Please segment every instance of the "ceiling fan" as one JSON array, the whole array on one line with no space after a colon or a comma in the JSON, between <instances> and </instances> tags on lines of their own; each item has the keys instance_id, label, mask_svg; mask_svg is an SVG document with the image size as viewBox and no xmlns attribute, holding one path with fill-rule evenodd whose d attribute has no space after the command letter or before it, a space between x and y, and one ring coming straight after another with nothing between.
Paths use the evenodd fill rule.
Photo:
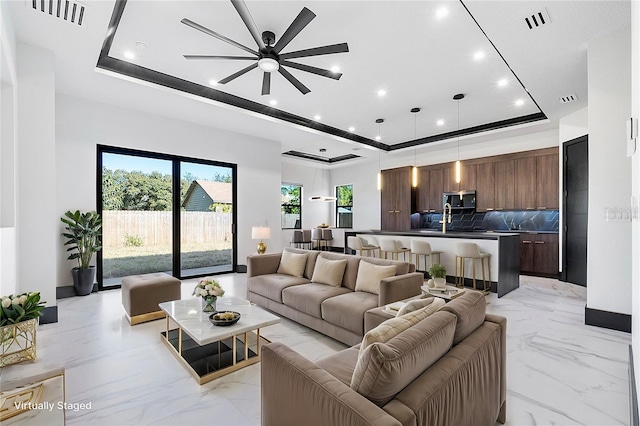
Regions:
<instances>
[{"instance_id":1,"label":"ceiling fan","mask_svg":"<svg viewBox=\"0 0 640 426\"><path fill-rule=\"evenodd\" d=\"M260 34L246 5L243 0L230 0L258 46L257 50L252 49L192 21L186 18L182 19L182 23L206 34L246 51L255 56L182 55L188 60L208 60L212 59L235 60L248 60L256 62L219 81L218 84L225 84L255 68L259 68L264 71L261 95L270 95L271 73L277 71L303 94L307 94L311 91L283 67L289 67L322 76L338 80L343 74L307 65L289 61L289 59L340 53L349 51L347 43L342 43L306 49L285 53L280 52L317 16L305 6L275 44L275 33L266 30Z\"/></svg>"}]
</instances>

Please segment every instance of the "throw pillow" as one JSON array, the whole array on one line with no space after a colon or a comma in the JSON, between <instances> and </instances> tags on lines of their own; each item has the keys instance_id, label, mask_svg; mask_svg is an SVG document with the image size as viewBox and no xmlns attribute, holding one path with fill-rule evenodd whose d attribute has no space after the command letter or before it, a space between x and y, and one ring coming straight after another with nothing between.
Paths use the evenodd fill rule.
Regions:
<instances>
[{"instance_id":1,"label":"throw pillow","mask_svg":"<svg viewBox=\"0 0 640 426\"><path fill-rule=\"evenodd\" d=\"M311 282L319 284L325 284L337 287L341 286L345 269L347 265L347 259L337 260L331 260L318 256L316 262Z\"/></svg>"},{"instance_id":2,"label":"throw pillow","mask_svg":"<svg viewBox=\"0 0 640 426\"><path fill-rule=\"evenodd\" d=\"M410 301L404 304L397 312L396 317L399 317L405 314L424 308L429 305L434 301L435 297L426 297L428 298L423 298Z\"/></svg>"},{"instance_id":3,"label":"throw pillow","mask_svg":"<svg viewBox=\"0 0 640 426\"><path fill-rule=\"evenodd\" d=\"M380 282L383 279L392 277L396 275L396 265L383 266L370 263L362 259L359 264L357 277L356 280L355 291L363 291L375 294L379 294Z\"/></svg>"},{"instance_id":4,"label":"throw pillow","mask_svg":"<svg viewBox=\"0 0 640 426\"><path fill-rule=\"evenodd\" d=\"M359 357L361 356L366 348L376 342L381 343L385 343L389 340L432 314L445 305L444 300L439 298L433 298L434 300L424 308L404 314L404 315L388 319L364 335L360 348Z\"/></svg>"},{"instance_id":5,"label":"throw pillow","mask_svg":"<svg viewBox=\"0 0 640 426\"><path fill-rule=\"evenodd\" d=\"M281 258L280 264L278 268L277 273L285 274L294 276L298 277L302 277L304 272L308 256L308 254L297 253L293 253L288 251L283 251Z\"/></svg>"}]
</instances>

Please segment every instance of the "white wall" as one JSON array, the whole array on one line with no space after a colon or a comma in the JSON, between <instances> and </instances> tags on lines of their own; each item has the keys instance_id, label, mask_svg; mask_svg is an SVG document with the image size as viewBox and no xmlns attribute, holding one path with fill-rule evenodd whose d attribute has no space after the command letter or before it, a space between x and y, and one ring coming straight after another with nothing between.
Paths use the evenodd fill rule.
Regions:
<instances>
[{"instance_id":1,"label":"white wall","mask_svg":"<svg viewBox=\"0 0 640 426\"><path fill-rule=\"evenodd\" d=\"M280 205L281 159L279 143L176 120L59 94L56 101L56 137L55 168L57 184L55 190L56 197L54 219L58 221L55 227L56 235L56 274L58 286L71 285L70 269L75 265L66 260L66 253L63 249L62 228L58 218L67 210L96 210L96 146L100 144L233 163L237 164L238 197L237 201L238 221L238 264L246 264L246 256L255 253L256 241L251 240L251 226L267 224L272 230L272 242L280 242ZM269 244L269 253L281 250L281 244Z\"/></svg>"},{"instance_id":2,"label":"white wall","mask_svg":"<svg viewBox=\"0 0 640 426\"><path fill-rule=\"evenodd\" d=\"M564 213L563 208L563 167L564 163L563 158L563 143L588 134L588 108L583 108L571 114L560 118L558 134L559 134L559 180L558 178L559 185L558 189L559 193L560 206L559 213L559 223L563 224L563 217ZM560 225L559 240L559 261L558 270L562 272L563 258L563 252L562 247L564 236L564 231Z\"/></svg>"},{"instance_id":3,"label":"white wall","mask_svg":"<svg viewBox=\"0 0 640 426\"><path fill-rule=\"evenodd\" d=\"M640 383L640 217L632 223L632 323L632 338L634 361L634 369L637 389ZM631 85L631 100L632 116L636 119L640 119L640 2L634 1L631 7L632 36L631 40L632 60ZM632 159L632 194L636 200L640 199L640 148L639 144L640 138L637 139L636 152Z\"/></svg>"},{"instance_id":4,"label":"white wall","mask_svg":"<svg viewBox=\"0 0 640 426\"><path fill-rule=\"evenodd\" d=\"M56 206L55 93L55 58L49 51L23 44L17 44L17 68L18 74L17 109L16 184L17 292L40 291L47 306L56 306L55 292L56 268L55 254L58 249L58 224Z\"/></svg>"},{"instance_id":5,"label":"white wall","mask_svg":"<svg viewBox=\"0 0 640 426\"><path fill-rule=\"evenodd\" d=\"M616 313L631 314L631 255L631 222L606 222L604 217L605 207L628 207L631 194L631 159L626 157L625 123L630 115L631 95L631 44L630 28L591 42L588 47L588 88L589 98L588 115L589 137L589 208L587 258L587 307Z\"/></svg>"}]
</instances>

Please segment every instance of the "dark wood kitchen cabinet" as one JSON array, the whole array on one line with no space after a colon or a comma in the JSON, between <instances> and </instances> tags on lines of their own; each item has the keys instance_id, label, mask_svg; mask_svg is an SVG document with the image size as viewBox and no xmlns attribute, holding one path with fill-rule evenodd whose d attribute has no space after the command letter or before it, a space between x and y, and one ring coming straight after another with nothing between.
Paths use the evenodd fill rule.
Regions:
<instances>
[{"instance_id":1,"label":"dark wood kitchen cabinet","mask_svg":"<svg viewBox=\"0 0 640 426\"><path fill-rule=\"evenodd\" d=\"M429 178L430 170L424 167L420 167L418 170L418 186L416 189L416 211L421 212L428 212L430 208L430 199L429 195L430 189Z\"/></svg>"},{"instance_id":2,"label":"dark wood kitchen cabinet","mask_svg":"<svg viewBox=\"0 0 640 426\"><path fill-rule=\"evenodd\" d=\"M537 156L537 201L536 209L540 210L545 209L559 209L559 154L554 154L550 155Z\"/></svg>"},{"instance_id":3,"label":"dark wood kitchen cabinet","mask_svg":"<svg viewBox=\"0 0 640 426\"><path fill-rule=\"evenodd\" d=\"M515 164L514 160L503 160L494 162L495 196L495 210L513 210L515 207Z\"/></svg>"},{"instance_id":4,"label":"dark wood kitchen cabinet","mask_svg":"<svg viewBox=\"0 0 640 426\"><path fill-rule=\"evenodd\" d=\"M461 179L458 190L463 191L469 191L477 189L477 164L467 164L464 162L462 162L461 167Z\"/></svg>"},{"instance_id":5,"label":"dark wood kitchen cabinet","mask_svg":"<svg viewBox=\"0 0 640 426\"><path fill-rule=\"evenodd\" d=\"M515 208L523 210L532 210L536 208L537 204L537 177L536 173L537 167L537 157L527 157L523 158L515 159Z\"/></svg>"},{"instance_id":6,"label":"dark wood kitchen cabinet","mask_svg":"<svg viewBox=\"0 0 640 426\"><path fill-rule=\"evenodd\" d=\"M381 173L382 177L381 182L381 230L403 231L411 229L412 198L411 181L411 167L403 167L397 169L383 170Z\"/></svg>"},{"instance_id":7,"label":"dark wood kitchen cabinet","mask_svg":"<svg viewBox=\"0 0 640 426\"><path fill-rule=\"evenodd\" d=\"M476 210L482 212L495 210L495 185L494 162L483 163L477 164L476 177Z\"/></svg>"},{"instance_id":8,"label":"dark wood kitchen cabinet","mask_svg":"<svg viewBox=\"0 0 640 426\"><path fill-rule=\"evenodd\" d=\"M432 212L437 212L442 211L443 182L443 169L431 169L429 172L429 210Z\"/></svg>"},{"instance_id":9,"label":"dark wood kitchen cabinet","mask_svg":"<svg viewBox=\"0 0 640 426\"><path fill-rule=\"evenodd\" d=\"M459 185L456 181L455 176L455 164L452 164L451 167L446 167L442 169L443 177L443 188L442 192L459 192Z\"/></svg>"},{"instance_id":10,"label":"dark wood kitchen cabinet","mask_svg":"<svg viewBox=\"0 0 640 426\"><path fill-rule=\"evenodd\" d=\"M559 250L559 238L558 234L552 233L538 234L540 233L522 233L520 236L520 267L521 273L526 274L557 278L558 274Z\"/></svg>"}]
</instances>

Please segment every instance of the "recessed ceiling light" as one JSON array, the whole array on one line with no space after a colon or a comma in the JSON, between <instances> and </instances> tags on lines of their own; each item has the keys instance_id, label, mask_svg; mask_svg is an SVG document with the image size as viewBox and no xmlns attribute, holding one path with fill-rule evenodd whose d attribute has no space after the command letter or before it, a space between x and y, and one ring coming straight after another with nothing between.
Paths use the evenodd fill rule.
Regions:
<instances>
[{"instance_id":1,"label":"recessed ceiling light","mask_svg":"<svg viewBox=\"0 0 640 426\"><path fill-rule=\"evenodd\" d=\"M381 136L379 135L378 134L375 138L376 141L380 141L381 140Z\"/></svg>"},{"instance_id":2,"label":"recessed ceiling light","mask_svg":"<svg viewBox=\"0 0 640 426\"><path fill-rule=\"evenodd\" d=\"M319 121L321 120L321 116L319 115L315 115L314 118L314 120Z\"/></svg>"},{"instance_id":3,"label":"recessed ceiling light","mask_svg":"<svg viewBox=\"0 0 640 426\"><path fill-rule=\"evenodd\" d=\"M386 90L382 89L381 89L377 91L377 95L381 97L384 97L386 94Z\"/></svg>"},{"instance_id":4,"label":"recessed ceiling light","mask_svg":"<svg viewBox=\"0 0 640 426\"><path fill-rule=\"evenodd\" d=\"M136 48L139 50L143 50L147 48L148 46L148 44L142 41L137 41L135 44Z\"/></svg>"},{"instance_id":5,"label":"recessed ceiling light","mask_svg":"<svg viewBox=\"0 0 640 426\"><path fill-rule=\"evenodd\" d=\"M269 101L269 104L273 106L277 105L278 101L277 103L277 100L273 99Z\"/></svg>"},{"instance_id":6,"label":"recessed ceiling light","mask_svg":"<svg viewBox=\"0 0 640 426\"><path fill-rule=\"evenodd\" d=\"M436 18L440 20L441 19L445 18L449 13L449 11L446 7L442 7L436 10Z\"/></svg>"},{"instance_id":7,"label":"recessed ceiling light","mask_svg":"<svg viewBox=\"0 0 640 426\"><path fill-rule=\"evenodd\" d=\"M355 131L355 127L352 126L348 128L349 132L353 132Z\"/></svg>"},{"instance_id":8,"label":"recessed ceiling light","mask_svg":"<svg viewBox=\"0 0 640 426\"><path fill-rule=\"evenodd\" d=\"M524 101L523 99L520 99L516 100L514 104L517 106L521 106L524 105Z\"/></svg>"},{"instance_id":9,"label":"recessed ceiling light","mask_svg":"<svg viewBox=\"0 0 640 426\"><path fill-rule=\"evenodd\" d=\"M129 51L125 51L124 53L124 57L131 60L135 58L135 54L133 52Z\"/></svg>"},{"instance_id":10,"label":"recessed ceiling light","mask_svg":"<svg viewBox=\"0 0 640 426\"><path fill-rule=\"evenodd\" d=\"M217 80L213 80L213 79L209 81L209 84L212 86L216 86L218 85L218 81Z\"/></svg>"},{"instance_id":11,"label":"recessed ceiling light","mask_svg":"<svg viewBox=\"0 0 640 426\"><path fill-rule=\"evenodd\" d=\"M339 73L340 71L340 67L338 66L335 66L331 67L331 72L335 73Z\"/></svg>"},{"instance_id":12,"label":"recessed ceiling light","mask_svg":"<svg viewBox=\"0 0 640 426\"><path fill-rule=\"evenodd\" d=\"M508 84L508 80L506 79L502 79L498 81L497 84L500 87L506 87Z\"/></svg>"},{"instance_id":13,"label":"recessed ceiling light","mask_svg":"<svg viewBox=\"0 0 640 426\"><path fill-rule=\"evenodd\" d=\"M445 123L446 122L442 119L438 119L440 120L437 120L436 124L439 126L443 126Z\"/></svg>"},{"instance_id":14,"label":"recessed ceiling light","mask_svg":"<svg viewBox=\"0 0 640 426\"><path fill-rule=\"evenodd\" d=\"M476 61L482 60L485 56L485 53L482 51L477 51L473 56Z\"/></svg>"}]
</instances>

